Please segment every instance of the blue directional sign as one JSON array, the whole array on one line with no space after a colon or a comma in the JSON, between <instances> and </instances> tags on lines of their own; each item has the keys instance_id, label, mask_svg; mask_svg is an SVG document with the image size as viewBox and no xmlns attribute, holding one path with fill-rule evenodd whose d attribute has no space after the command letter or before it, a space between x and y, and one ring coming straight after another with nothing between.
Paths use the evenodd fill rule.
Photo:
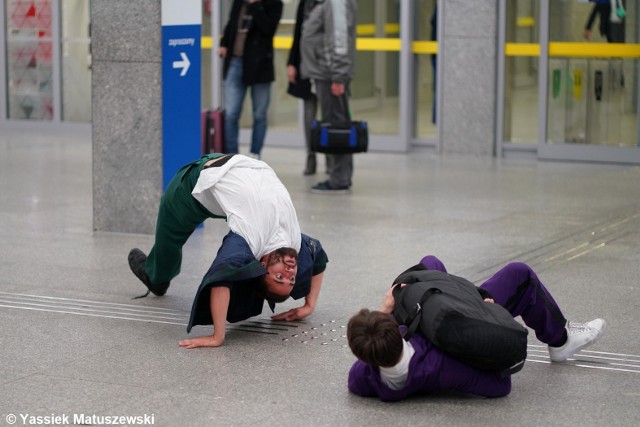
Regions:
<instances>
[{"instance_id":1,"label":"blue directional sign","mask_svg":"<svg viewBox=\"0 0 640 427\"><path fill-rule=\"evenodd\" d=\"M162 0L162 98L163 190L167 187L169 182L181 166L198 158L201 154L200 132L201 100L201 42L202 4L201 0Z\"/></svg>"}]
</instances>

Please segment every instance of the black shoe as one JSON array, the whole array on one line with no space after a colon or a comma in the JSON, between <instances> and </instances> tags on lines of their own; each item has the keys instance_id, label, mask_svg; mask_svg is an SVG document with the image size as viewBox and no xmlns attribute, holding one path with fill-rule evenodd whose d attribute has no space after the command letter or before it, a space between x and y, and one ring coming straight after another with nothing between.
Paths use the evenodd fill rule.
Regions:
<instances>
[{"instance_id":1,"label":"black shoe","mask_svg":"<svg viewBox=\"0 0 640 427\"><path fill-rule=\"evenodd\" d=\"M330 184L329 181L325 181L319 183L315 185L311 188L311 192L316 193L339 194L345 194L350 192L350 187L346 185L344 186L339 186L335 187Z\"/></svg>"},{"instance_id":2,"label":"black shoe","mask_svg":"<svg viewBox=\"0 0 640 427\"><path fill-rule=\"evenodd\" d=\"M149 278L145 270L145 264L147 256L140 250L135 248L130 251L128 258L128 262L132 271L142 282L148 289L147 293L136 298L146 297L150 292L157 296L163 296L166 292L169 286L169 283L155 284L151 283Z\"/></svg>"}]
</instances>

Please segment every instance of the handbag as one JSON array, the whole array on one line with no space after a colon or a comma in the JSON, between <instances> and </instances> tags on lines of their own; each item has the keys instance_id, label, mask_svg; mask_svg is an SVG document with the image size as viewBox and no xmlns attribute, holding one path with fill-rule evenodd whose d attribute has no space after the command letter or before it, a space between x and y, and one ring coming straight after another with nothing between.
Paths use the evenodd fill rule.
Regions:
<instances>
[{"instance_id":1,"label":"handbag","mask_svg":"<svg viewBox=\"0 0 640 427\"><path fill-rule=\"evenodd\" d=\"M306 79L299 79L294 83L288 82L287 93L297 98L304 99L309 99L312 95L311 88L311 84L310 80Z\"/></svg>"},{"instance_id":2,"label":"handbag","mask_svg":"<svg viewBox=\"0 0 640 427\"><path fill-rule=\"evenodd\" d=\"M366 152L368 149L368 126L366 121L354 121L343 123L323 123L313 120L311 124L311 142L310 140L311 151L316 152L332 154L346 154Z\"/></svg>"}]
</instances>

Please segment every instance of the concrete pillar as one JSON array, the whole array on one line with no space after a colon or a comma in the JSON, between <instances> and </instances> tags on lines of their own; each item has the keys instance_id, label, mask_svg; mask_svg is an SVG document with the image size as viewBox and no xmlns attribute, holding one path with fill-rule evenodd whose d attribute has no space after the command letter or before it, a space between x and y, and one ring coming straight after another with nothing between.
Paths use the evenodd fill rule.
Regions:
<instances>
[{"instance_id":1,"label":"concrete pillar","mask_svg":"<svg viewBox=\"0 0 640 427\"><path fill-rule=\"evenodd\" d=\"M440 123L440 135L443 154L461 153L482 156L493 156L495 149L496 93L498 9L496 0L447 0L438 2L438 6L443 8L443 35L439 43L440 53L437 60L442 61L441 76L442 86L442 103Z\"/></svg>"},{"instance_id":2,"label":"concrete pillar","mask_svg":"<svg viewBox=\"0 0 640 427\"><path fill-rule=\"evenodd\" d=\"M158 206L162 191L162 104L161 81L162 66L161 59L161 0L91 0L92 48L92 98L93 188L94 230L107 231L153 234Z\"/></svg>"}]
</instances>

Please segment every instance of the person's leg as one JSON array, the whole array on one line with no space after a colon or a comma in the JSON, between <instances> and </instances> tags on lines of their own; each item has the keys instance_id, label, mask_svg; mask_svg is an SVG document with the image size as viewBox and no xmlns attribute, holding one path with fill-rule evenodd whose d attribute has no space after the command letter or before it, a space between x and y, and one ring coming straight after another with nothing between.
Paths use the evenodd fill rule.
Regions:
<instances>
[{"instance_id":1,"label":"person's leg","mask_svg":"<svg viewBox=\"0 0 640 427\"><path fill-rule=\"evenodd\" d=\"M329 182L330 186L340 188L345 187L349 188L352 184L353 166L353 154L337 154L332 156Z\"/></svg>"},{"instance_id":2,"label":"person's leg","mask_svg":"<svg viewBox=\"0 0 640 427\"><path fill-rule=\"evenodd\" d=\"M253 84L251 87L251 91L253 115L252 141L250 151L259 157L263 146L267 130L268 121L267 116L270 101L271 87L271 83L262 83L260 84Z\"/></svg>"},{"instance_id":3,"label":"person's leg","mask_svg":"<svg viewBox=\"0 0 640 427\"><path fill-rule=\"evenodd\" d=\"M181 268L182 254L182 248L190 236L196 228L198 224L189 224L183 223L183 219L179 215L179 210L167 203L161 203L156 226L155 243L148 256L145 263L145 269L152 284L156 284L169 283L173 278L179 274Z\"/></svg>"},{"instance_id":4,"label":"person's leg","mask_svg":"<svg viewBox=\"0 0 640 427\"><path fill-rule=\"evenodd\" d=\"M506 308L514 317L521 316L526 325L534 330L538 339L544 343L551 344L561 341L566 331L565 327L567 321L554 299L529 266L520 262L512 262L505 266L479 287L488 291L492 296L495 302Z\"/></svg>"},{"instance_id":5,"label":"person's leg","mask_svg":"<svg viewBox=\"0 0 640 427\"><path fill-rule=\"evenodd\" d=\"M433 89L432 112L432 123L434 124L436 123L437 101L437 55L431 55L431 59L433 74Z\"/></svg>"},{"instance_id":6,"label":"person's leg","mask_svg":"<svg viewBox=\"0 0 640 427\"><path fill-rule=\"evenodd\" d=\"M304 120L304 124L305 138L307 150L307 156L305 168L303 174L306 175L312 175L316 173L317 165L316 153L311 150L311 123L316 118L317 112L317 97L312 93L308 99L303 100Z\"/></svg>"},{"instance_id":7,"label":"person's leg","mask_svg":"<svg viewBox=\"0 0 640 427\"><path fill-rule=\"evenodd\" d=\"M225 126L225 152L230 153L238 153L239 121L246 92L246 87L242 82L242 58L232 58L224 83Z\"/></svg>"},{"instance_id":8,"label":"person's leg","mask_svg":"<svg viewBox=\"0 0 640 427\"><path fill-rule=\"evenodd\" d=\"M603 333L607 323L601 319L596 319L586 323L575 323L567 321L554 299L530 267L523 263L513 262L506 266L480 286L491 294L495 302L503 306L515 317L520 315L527 326L531 327L539 340L549 345L549 351L550 359L555 362L564 361L581 349L595 342Z\"/></svg>"},{"instance_id":9,"label":"person's leg","mask_svg":"<svg viewBox=\"0 0 640 427\"><path fill-rule=\"evenodd\" d=\"M201 165L205 160L200 160L183 166L171 180L161 199L156 226L155 243L148 256L136 247L129 252L129 264L133 272L147 287L150 291L157 295L163 295L169 286L170 281L180 272L183 245L196 228L207 218L216 216L209 212L191 196L191 192L199 175Z\"/></svg>"},{"instance_id":10,"label":"person's leg","mask_svg":"<svg viewBox=\"0 0 640 427\"><path fill-rule=\"evenodd\" d=\"M321 110L322 122L329 123L343 123L350 122L350 115L348 101L348 85L345 89L345 93L340 96L334 96L331 92L331 81L316 81L316 91ZM330 155L330 171L329 185L333 188L347 188L351 186L351 180L353 172L353 154L338 154L336 155Z\"/></svg>"},{"instance_id":11,"label":"person's leg","mask_svg":"<svg viewBox=\"0 0 640 427\"><path fill-rule=\"evenodd\" d=\"M329 184L333 187L349 187L352 185L353 165L353 154L338 154L332 156ZM340 123L350 123L351 121L348 100L348 95L349 89L347 85L344 94L338 97L332 96L332 103L333 107L332 112L333 122Z\"/></svg>"},{"instance_id":12,"label":"person's leg","mask_svg":"<svg viewBox=\"0 0 640 427\"><path fill-rule=\"evenodd\" d=\"M421 259L420 264L424 265L426 267L430 270L435 270L440 271L445 273L447 272L446 268L442 262L436 257L432 255L427 255Z\"/></svg>"}]
</instances>

